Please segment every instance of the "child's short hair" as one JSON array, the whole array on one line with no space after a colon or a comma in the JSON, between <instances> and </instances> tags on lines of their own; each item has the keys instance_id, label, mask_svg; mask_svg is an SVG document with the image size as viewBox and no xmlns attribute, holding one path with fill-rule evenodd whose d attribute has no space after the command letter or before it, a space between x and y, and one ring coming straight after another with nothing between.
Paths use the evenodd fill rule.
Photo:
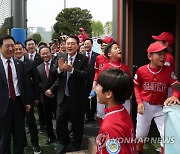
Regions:
<instances>
[{"instance_id":1,"label":"child's short hair","mask_svg":"<svg viewBox=\"0 0 180 154\"><path fill-rule=\"evenodd\" d=\"M102 92L112 91L112 92L114 96L114 101L117 103L122 104L126 101L125 100L129 99L132 94L133 90L133 81L131 77L126 73L125 72L115 68L111 69L108 69L102 72L101 73L98 78L96 82L102 86Z\"/></svg>"},{"instance_id":2,"label":"child's short hair","mask_svg":"<svg viewBox=\"0 0 180 154\"><path fill-rule=\"evenodd\" d=\"M117 42L113 41L113 42L109 44L105 47L104 52L105 56L109 58L108 54L111 50L111 49L114 44L119 44Z\"/></svg>"}]
</instances>

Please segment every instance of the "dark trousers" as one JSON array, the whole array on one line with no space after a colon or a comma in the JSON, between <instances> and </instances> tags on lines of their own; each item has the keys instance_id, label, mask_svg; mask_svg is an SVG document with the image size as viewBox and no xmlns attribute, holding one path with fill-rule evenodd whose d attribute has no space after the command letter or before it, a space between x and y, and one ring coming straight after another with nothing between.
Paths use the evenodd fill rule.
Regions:
<instances>
[{"instance_id":1,"label":"dark trousers","mask_svg":"<svg viewBox=\"0 0 180 154\"><path fill-rule=\"evenodd\" d=\"M95 117L94 116L96 112L97 104L97 100L96 96L94 97L90 100L91 99L87 99L86 105L85 108L86 118L89 119L94 119Z\"/></svg>"},{"instance_id":2,"label":"dark trousers","mask_svg":"<svg viewBox=\"0 0 180 154\"><path fill-rule=\"evenodd\" d=\"M84 110L83 103L82 101L80 105L76 105L80 102L75 102L68 97L65 96L61 104L58 104L57 109L57 116L56 123L57 127L56 129L58 138L61 143L66 146L70 143L69 133L68 128L68 122L69 120L72 124L73 137L72 146L74 148L80 148L82 141L83 132L84 128Z\"/></svg>"},{"instance_id":3,"label":"dark trousers","mask_svg":"<svg viewBox=\"0 0 180 154\"><path fill-rule=\"evenodd\" d=\"M39 140L37 127L35 118L34 113L34 107L35 106L31 105L31 110L28 112L26 112L26 122L29 128L30 135L31 139L31 142L32 146L36 147L39 146ZM26 134L25 135L25 143L23 144L27 145L27 141Z\"/></svg>"},{"instance_id":4,"label":"dark trousers","mask_svg":"<svg viewBox=\"0 0 180 154\"><path fill-rule=\"evenodd\" d=\"M97 104L97 98L95 95L92 99L91 97L91 101L88 97L86 102L85 105L85 118L91 120L93 120L95 117L94 116L96 112ZM87 85L88 94L90 94L90 93L92 89L92 83L94 83L88 80Z\"/></svg>"},{"instance_id":5,"label":"dark trousers","mask_svg":"<svg viewBox=\"0 0 180 154\"><path fill-rule=\"evenodd\" d=\"M40 127L44 127L45 125L45 119L43 109L42 103L40 102L37 106L39 119L39 125Z\"/></svg>"},{"instance_id":6,"label":"dark trousers","mask_svg":"<svg viewBox=\"0 0 180 154\"><path fill-rule=\"evenodd\" d=\"M23 154L24 148L24 124L25 114L24 107L22 101L20 97L16 97L16 100L14 101L13 102L10 98L7 111L6 116L2 118L4 119L0 119L1 135L0 142L0 154L10 154L11 152L11 134L13 138L13 154Z\"/></svg>"},{"instance_id":7,"label":"dark trousers","mask_svg":"<svg viewBox=\"0 0 180 154\"><path fill-rule=\"evenodd\" d=\"M49 98L48 100L48 98L44 98L44 101L42 101L43 109L44 111L45 121L47 134L50 139L52 139L56 138L54 134L53 128L53 124L52 122L53 116L56 117L56 113L57 105L56 99Z\"/></svg>"}]
</instances>

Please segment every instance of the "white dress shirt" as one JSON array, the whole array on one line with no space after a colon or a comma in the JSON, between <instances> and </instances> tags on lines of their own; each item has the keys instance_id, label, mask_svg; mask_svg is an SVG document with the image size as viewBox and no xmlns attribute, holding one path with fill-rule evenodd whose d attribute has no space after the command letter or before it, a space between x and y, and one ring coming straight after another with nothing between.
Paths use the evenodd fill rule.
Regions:
<instances>
[{"instance_id":1,"label":"white dress shirt","mask_svg":"<svg viewBox=\"0 0 180 154\"><path fill-rule=\"evenodd\" d=\"M12 72L12 75L14 87L16 96L20 96L20 90L19 89L17 75L15 65L13 59L12 58L8 60L12 61L11 62L10 64ZM7 61L8 59L4 58L1 54L1 57L3 64L6 76L7 82L7 83L9 86L8 81L8 62ZM10 98L10 95L9 96Z\"/></svg>"},{"instance_id":2,"label":"white dress shirt","mask_svg":"<svg viewBox=\"0 0 180 154\"><path fill-rule=\"evenodd\" d=\"M29 60L30 58L31 60L31 54L32 56L32 60L34 60L36 52L32 53L34 54L28 53Z\"/></svg>"},{"instance_id":3,"label":"white dress shirt","mask_svg":"<svg viewBox=\"0 0 180 154\"><path fill-rule=\"evenodd\" d=\"M44 62L45 66L44 68L45 68L46 71L46 67L47 63L48 63L48 67L50 71L51 62L52 60L52 59L48 61L50 62Z\"/></svg>"}]
</instances>

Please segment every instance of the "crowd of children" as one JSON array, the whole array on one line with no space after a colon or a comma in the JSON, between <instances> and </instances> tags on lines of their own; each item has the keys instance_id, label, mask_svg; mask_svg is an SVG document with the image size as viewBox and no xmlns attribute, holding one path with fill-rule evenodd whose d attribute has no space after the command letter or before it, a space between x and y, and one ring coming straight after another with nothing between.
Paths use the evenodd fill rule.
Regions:
<instances>
[{"instance_id":1,"label":"crowd of children","mask_svg":"<svg viewBox=\"0 0 180 154\"><path fill-rule=\"evenodd\" d=\"M156 124L162 140L164 139L164 122L163 105L171 105L172 103L176 104L180 104L179 99L179 84L176 76L174 72L175 68L174 59L172 55L172 46L174 42L174 36L168 32L164 32L158 36L151 36L157 41L149 45L147 51L147 55L150 62L147 64L139 68L135 74L134 79L134 90L136 98L137 105L137 114L136 133L134 133L134 128L131 122L131 118L127 111L129 111L129 107L126 106L124 96L126 93L129 97L125 97L128 99L130 98L131 91L129 87L130 84L132 88L130 79L131 75L130 71L127 65L121 63L121 59L122 55L120 48L116 42L112 42L105 47L104 52L105 57L110 60L102 68L98 73L98 74L95 78L98 103L103 104L105 109L105 114L102 107L100 112L104 112L102 119L100 123L101 125L98 137L97 138L97 153L125 153L132 154L136 153L136 146L133 145L137 142L132 139L134 134L136 134L136 140L141 141L137 145L137 150L138 154L143 154L144 150L143 146L144 144L143 139L147 137L151 124L153 118ZM120 142L121 138L125 139L129 139L131 136L132 142ZM171 87L172 91L171 95L168 99L168 88ZM161 154L165 153L164 152L164 146L161 142ZM120 77L122 71L127 75L126 76ZM126 117L124 120L124 111L126 107ZM130 77L127 85L127 76ZM116 99L116 96L119 96L119 99ZM118 70L122 70L119 73L118 75ZM118 104L123 104L124 106L120 105Z\"/></svg>"}]
</instances>

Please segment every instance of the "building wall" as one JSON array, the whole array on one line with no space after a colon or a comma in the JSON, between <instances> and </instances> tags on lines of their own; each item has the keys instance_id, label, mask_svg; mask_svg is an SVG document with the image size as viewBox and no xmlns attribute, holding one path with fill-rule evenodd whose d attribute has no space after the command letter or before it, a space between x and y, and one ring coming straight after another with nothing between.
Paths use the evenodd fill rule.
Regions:
<instances>
[{"instance_id":1,"label":"building wall","mask_svg":"<svg viewBox=\"0 0 180 154\"><path fill-rule=\"evenodd\" d=\"M113 0L113 36L118 43L119 43L121 48L123 52L123 62L129 65L132 72L137 69L132 66L140 66L146 64L148 61L146 54L147 47L154 41L150 36L154 34L159 34L163 31L170 31L175 35L176 41L174 48L174 53L176 64L176 74L180 80L180 60L179 62L180 56L180 29L179 31L180 25L180 1L176 0ZM141 56L143 58L138 58Z\"/></svg>"}]
</instances>

